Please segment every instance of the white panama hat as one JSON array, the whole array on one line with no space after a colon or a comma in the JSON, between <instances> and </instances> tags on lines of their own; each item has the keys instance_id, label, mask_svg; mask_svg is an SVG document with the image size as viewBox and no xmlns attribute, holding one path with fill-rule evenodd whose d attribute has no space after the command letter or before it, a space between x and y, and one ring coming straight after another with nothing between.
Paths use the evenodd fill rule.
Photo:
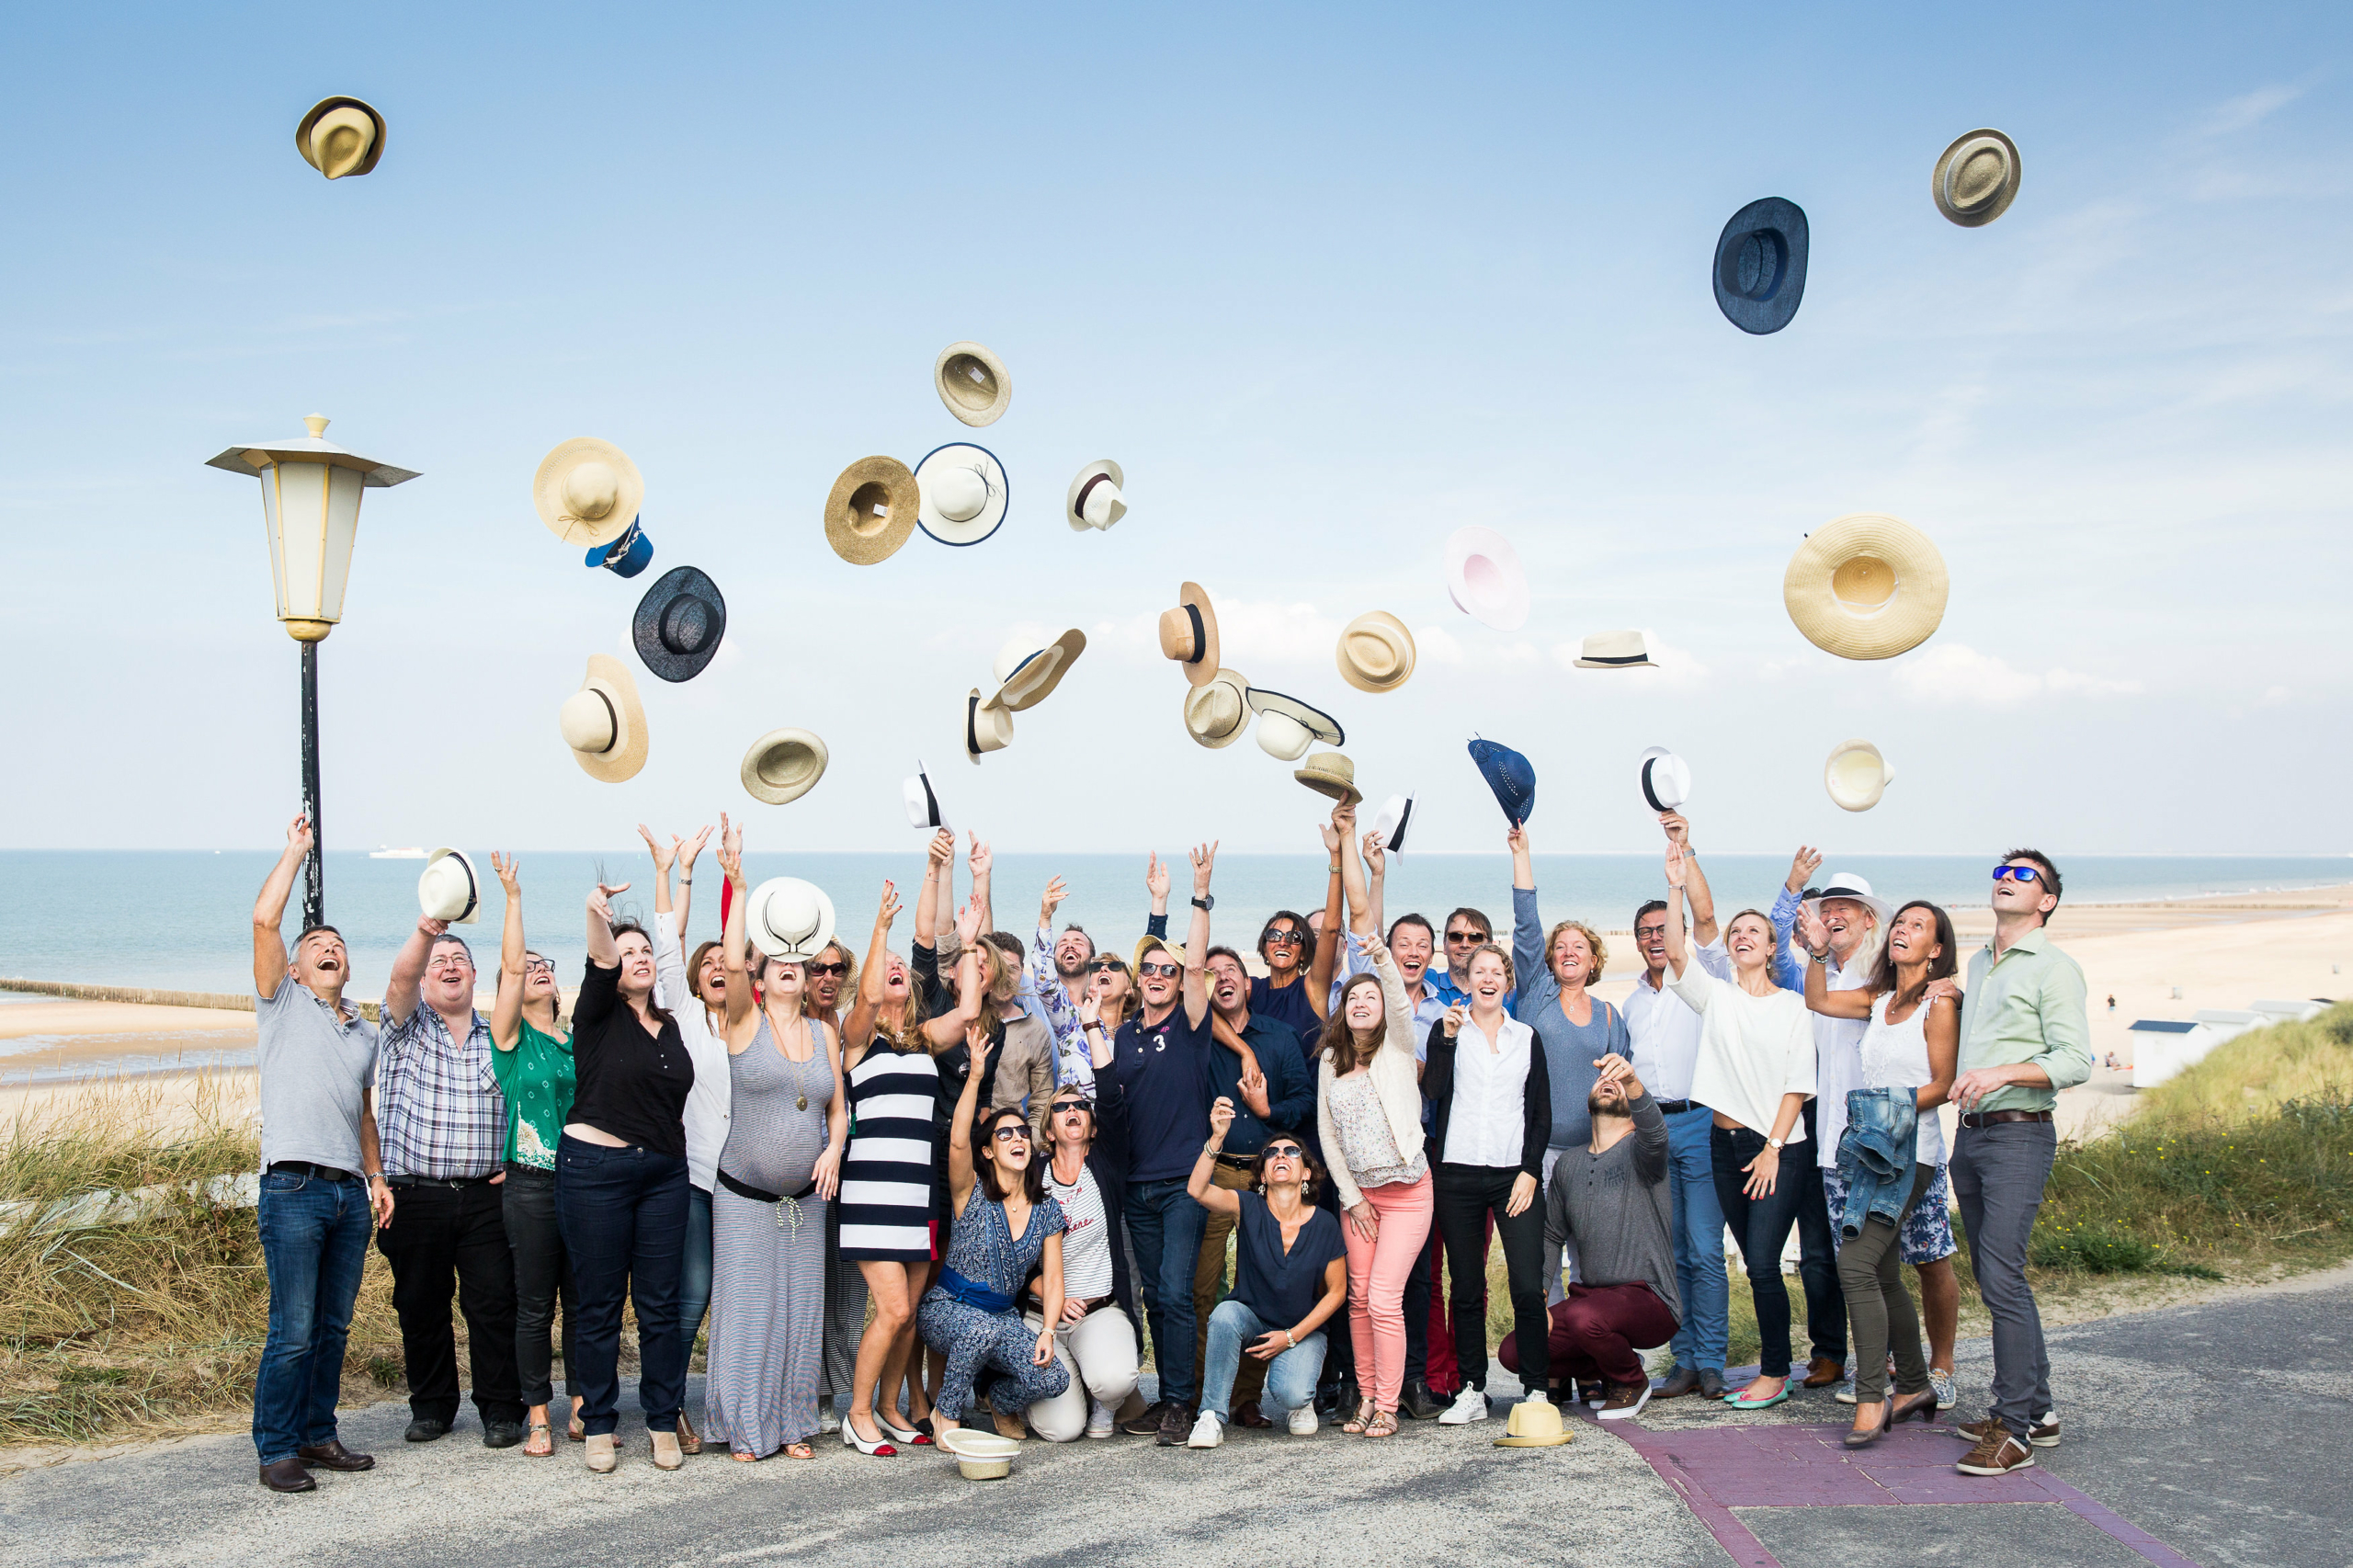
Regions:
<instances>
[{"instance_id":1,"label":"white panama hat","mask_svg":"<svg viewBox=\"0 0 2353 1568\"><path fill-rule=\"evenodd\" d=\"M1445 572L1448 592L1456 607L1493 629L1516 631L1525 624L1529 611L1529 585L1516 550L1503 535L1493 528L1475 525L1458 528L1446 541Z\"/></svg>"},{"instance_id":2,"label":"white panama hat","mask_svg":"<svg viewBox=\"0 0 2353 1568\"><path fill-rule=\"evenodd\" d=\"M1685 761L1665 748L1653 746L1643 753L1640 761L1640 776L1643 793L1653 810L1662 812L1678 812L1688 800L1691 785L1690 768Z\"/></svg>"},{"instance_id":3,"label":"white panama hat","mask_svg":"<svg viewBox=\"0 0 2353 1568\"><path fill-rule=\"evenodd\" d=\"M985 540L1002 525L1010 500L1006 471L994 454L976 445L958 442L937 448L915 465L914 472L919 494L917 522L926 534L939 542L954 546L971 546Z\"/></svg>"},{"instance_id":4,"label":"white panama hat","mask_svg":"<svg viewBox=\"0 0 2353 1568\"><path fill-rule=\"evenodd\" d=\"M928 776L926 766L918 757L916 773L904 780L903 796L911 825L918 829L933 831L947 825L945 815Z\"/></svg>"},{"instance_id":5,"label":"white panama hat","mask_svg":"<svg viewBox=\"0 0 2353 1568\"><path fill-rule=\"evenodd\" d=\"M1280 693L1254 687L1248 693L1249 707L1257 714L1256 737L1261 749L1280 760L1294 762L1304 756L1311 744L1319 741L1333 747L1345 744L1345 734L1340 725L1329 715L1296 699Z\"/></svg>"},{"instance_id":6,"label":"white panama hat","mask_svg":"<svg viewBox=\"0 0 2353 1568\"><path fill-rule=\"evenodd\" d=\"M1576 668L1613 669L1625 668L1658 668L1645 632L1638 630L1621 630L1589 634L1582 640L1579 655L1574 663Z\"/></svg>"},{"instance_id":7,"label":"white panama hat","mask_svg":"<svg viewBox=\"0 0 2353 1568\"><path fill-rule=\"evenodd\" d=\"M998 652L992 669L997 690L983 699L986 705L1018 712L1036 706L1054 690L1073 662L1084 652L1087 642L1082 630L1067 629L1043 649L1030 649L1025 637L1008 641Z\"/></svg>"},{"instance_id":8,"label":"white panama hat","mask_svg":"<svg viewBox=\"0 0 2353 1568\"><path fill-rule=\"evenodd\" d=\"M418 881L418 896L424 916L462 926L480 923L480 884L472 861L462 850L438 846L429 853L427 863Z\"/></svg>"},{"instance_id":9,"label":"white panama hat","mask_svg":"<svg viewBox=\"0 0 2353 1568\"><path fill-rule=\"evenodd\" d=\"M1389 797L1374 822L1371 831L1379 835L1385 853L1399 854L1404 850L1415 798L1411 792Z\"/></svg>"},{"instance_id":10,"label":"white panama hat","mask_svg":"<svg viewBox=\"0 0 2353 1568\"><path fill-rule=\"evenodd\" d=\"M1842 898L1860 903L1870 908L1876 916L1878 936L1882 938L1886 936L1893 915L1893 906L1886 900L1875 894L1867 880L1850 873L1836 873L1821 885L1816 902L1836 898Z\"/></svg>"},{"instance_id":11,"label":"white panama hat","mask_svg":"<svg viewBox=\"0 0 2353 1568\"><path fill-rule=\"evenodd\" d=\"M829 897L814 884L798 878L779 877L767 880L750 892L745 910L745 930L749 941L767 958L804 963L815 958L834 939L836 915Z\"/></svg>"},{"instance_id":12,"label":"white panama hat","mask_svg":"<svg viewBox=\"0 0 2353 1568\"><path fill-rule=\"evenodd\" d=\"M1835 803L1849 812L1866 811L1876 805L1896 772L1875 745L1861 739L1849 739L1834 747L1825 763L1824 786Z\"/></svg>"},{"instance_id":13,"label":"white panama hat","mask_svg":"<svg viewBox=\"0 0 2353 1568\"><path fill-rule=\"evenodd\" d=\"M632 674L622 662L608 654L591 654L581 685L559 708L559 725L563 740L578 763L591 777L608 783L625 782L637 775L647 758L650 743L644 712Z\"/></svg>"},{"instance_id":14,"label":"white panama hat","mask_svg":"<svg viewBox=\"0 0 2353 1568\"><path fill-rule=\"evenodd\" d=\"M1074 531L1105 530L1120 521L1129 509L1123 496L1124 476L1120 464L1110 460L1099 460L1084 467L1071 483L1066 497L1065 520Z\"/></svg>"},{"instance_id":15,"label":"white panama hat","mask_svg":"<svg viewBox=\"0 0 2353 1568\"><path fill-rule=\"evenodd\" d=\"M979 688L975 687L969 692L964 741L964 747L969 761L977 766L983 755L1004 749L1013 739L1014 730L1011 710L983 702Z\"/></svg>"}]
</instances>

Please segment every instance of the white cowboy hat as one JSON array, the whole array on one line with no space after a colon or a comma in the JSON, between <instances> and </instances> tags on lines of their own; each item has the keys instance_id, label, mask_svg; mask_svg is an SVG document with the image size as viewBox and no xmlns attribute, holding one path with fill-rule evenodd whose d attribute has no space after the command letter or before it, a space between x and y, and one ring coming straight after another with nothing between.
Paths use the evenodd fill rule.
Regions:
<instances>
[{"instance_id":1,"label":"white cowboy hat","mask_svg":"<svg viewBox=\"0 0 2353 1568\"><path fill-rule=\"evenodd\" d=\"M903 786L903 796L911 825L919 829L934 831L947 824L944 813L932 785L925 764L918 758L916 774L905 779Z\"/></svg>"},{"instance_id":2,"label":"white cowboy hat","mask_svg":"<svg viewBox=\"0 0 2353 1568\"><path fill-rule=\"evenodd\" d=\"M1342 677L1360 690L1375 693L1393 692L1410 678L1416 662L1416 650L1411 632L1394 614L1376 610L1358 616L1344 628L1336 642L1336 660Z\"/></svg>"},{"instance_id":3,"label":"white cowboy hat","mask_svg":"<svg viewBox=\"0 0 2353 1568\"><path fill-rule=\"evenodd\" d=\"M1409 794L1390 796L1374 822L1371 831L1380 836L1383 849L1390 854L1400 854L1404 850L1415 796Z\"/></svg>"},{"instance_id":4,"label":"white cowboy hat","mask_svg":"<svg viewBox=\"0 0 2353 1568\"><path fill-rule=\"evenodd\" d=\"M1515 548L1497 530L1473 524L1456 530L1446 542L1445 571L1448 592L1456 607L1493 629L1516 631L1525 624L1529 611L1529 586Z\"/></svg>"},{"instance_id":5,"label":"white cowboy hat","mask_svg":"<svg viewBox=\"0 0 2353 1568\"><path fill-rule=\"evenodd\" d=\"M1590 634L1582 640L1580 653L1574 665L1578 668L1615 669L1620 668L1658 668L1649 644L1646 633L1641 631L1611 631Z\"/></svg>"},{"instance_id":6,"label":"white cowboy hat","mask_svg":"<svg viewBox=\"0 0 2353 1568\"><path fill-rule=\"evenodd\" d=\"M381 114L361 99L339 96L323 99L309 110L299 124L296 135L298 150L308 163L330 180L370 173L381 157L385 142L385 123Z\"/></svg>"},{"instance_id":7,"label":"white cowboy hat","mask_svg":"<svg viewBox=\"0 0 2353 1568\"><path fill-rule=\"evenodd\" d=\"M836 915L829 897L817 885L798 878L778 877L764 881L750 892L745 909L745 932L750 943L769 959L806 963L816 957L834 939Z\"/></svg>"},{"instance_id":8,"label":"white cowboy hat","mask_svg":"<svg viewBox=\"0 0 2353 1568\"><path fill-rule=\"evenodd\" d=\"M1955 140L1938 158L1932 174L1932 198L1938 210L1952 222L1963 226L1982 226L2001 216L2014 199L2022 180L2022 163L2016 144L2003 131L1988 128L1972 131Z\"/></svg>"},{"instance_id":9,"label":"white cowboy hat","mask_svg":"<svg viewBox=\"0 0 2353 1568\"><path fill-rule=\"evenodd\" d=\"M1157 631L1163 655L1183 665L1186 677L1193 686L1204 685L1213 678L1220 665L1218 627L1214 609L1204 589L1190 581L1180 584L1179 605L1160 614Z\"/></svg>"},{"instance_id":10,"label":"white cowboy hat","mask_svg":"<svg viewBox=\"0 0 2353 1568\"><path fill-rule=\"evenodd\" d=\"M1250 726L1252 714L1247 680L1236 672L1221 667L1208 684L1188 687L1183 706L1184 723L1188 733L1198 744L1219 750L1237 740Z\"/></svg>"},{"instance_id":11,"label":"white cowboy hat","mask_svg":"<svg viewBox=\"0 0 2353 1568\"><path fill-rule=\"evenodd\" d=\"M983 755L1003 749L1013 739L1014 728L1010 710L983 702L976 687L969 693L964 744L967 759L977 766Z\"/></svg>"},{"instance_id":12,"label":"white cowboy hat","mask_svg":"<svg viewBox=\"0 0 2353 1568\"><path fill-rule=\"evenodd\" d=\"M1352 760L1343 754L1326 750L1310 757L1305 767L1296 769L1293 776L1298 782L1347 806L1358 805L1364 797L1355 782Z\"/></svg>"},{"instance_id":13,"label":"white cowboy hat","mask_svg":"<svg viewBox=\"0 0 2353 1568\"><path fill-rule=\"evenodd\" d=\"M1643 793L1653 810L1661 812L1677 812L1688 800L1691 784L1690 768L1681 758L1665 748L1655 746L1646 749L1640 758L1640 776Z\"/></svg>"},{"instance_id":14,"label":"white cowboy hat","mask_svg":"<svg viewBox=\"0 0 2353 1568\"><path fill-rule=\"evenodd\" d=\"M978 343L961 341L944 347L935 362L935 386L943 403L957 419L971 426L986 426L1000 417L1010 403L1010 380L1005 365L995 353Z\"/></svg>"},{"instance_id":15,"label":"white cowboy hat","mask_svg":"<svg viewBox=\"0 0 2353 1568\"><path fill-rule=\"evenodd\" d=\"M985 540L1003 522L1010 498L1005 468L992 452L974 444L958 442L941 446L920 460L913 472L919 490L918 524L936 541L955 546L970 546Z\"/></svg>"},{"instance_id":16,"label":"white cowboy hat","mask_svg":"<svg viewBox=\"0 0 2353 1568\"><path fill-rule=\"evenodd\" d=\"M642 477L632 460L614 444L597 437L576 437L560 443L544 457L533 479L534 505L544 526L574 548L608 546L627 533L641 513L645 494Z\"/></svg>"},{"instance_id":17,"label":"white cowboy hat","mask_svg":"<svg viewBox=\"0 0 2353 1568\"><path fill-rule=\"evenodd\" d=\"M1069 629L1043 649L1029 649L1027 638L1016 638L1000 648L992 670L998 687L983 700L986 705L1018 712L1029 710L1050 695L1087 644L1084 632L1077 629Z\"/></svg>"},{"instance_id":18,"label":"white cowboy hat","mask_svg":"<svg viewBox=\"0 0 2353 1568\"><path fill-rule=\"evenodd\" d=\"M824 740L805 728L778 728L759 737L748 749L741 764L740 778L747 792L756 800L768 803L789 803L808 792L823 777L830 756Z\"/></svg>"},{"instance_id":19,"label":"white cowboy hat","mask_svg":"<svg viewBox=\"0 0 2353 1568\"><path fill-rule=\"evenodd\" d=\"M1065 520L1074 531L1106 530L1123 517L1128 509L1122 494L1125 475L1118 463L1110 460L1099 460L1082 468L1071 483L1066 497Z\"/></svg>"},{"instance_id":20,"label":"white cowboy hat","mask_svg":"<svg viewBox=\"0 0 2353 1568\"><path fill-rule=\"evenodd\" d=\"M642 768L648 755L649 740L644 713L631 673L620 660L605 654L590 654L581 687L567 698L560 710L559 722L563 739L585 771L601 781L618 783L632 778Z\"/></svg>"},{"instance_id":21,"label":"white cowboy hat","mask_svg":"<svg viewBox=\"0 0 2353 1568\"><path fill-rule=\"evenodd\" d=\"M1329 715L1296 699L1273 691L1253 687L1248 694L1249 707L1259 716L1256 733L1262 750L1282 761L1298 761L1314 741L1336 746L1345 743L1345 733L1336 721Z\"/></svg>"},{"instance_id":22,"label":"white cowboy hat","mask_svg":"<svg viewBox=\"0 0 2353 1568\"><path fill-rule=\"evenodd\" d=\"M1851 739L1836 745L1825 762L1824 785L1834 802L1848 812L1861 812L1875 806L1896 772L1875 745L1864 740Z\"/></svg>"},{"instance_id":23,"label":"white cowboy hat","mask_svg":"<svg viewBox=\"0 0 2353 1568\"><path fill-rule=\"evenodd\" d=\"M480 885L473 863L462 850L440 846L431 850L417 887L422 912L426 917L461 925L478 924L480 915Z\"/></svg>"},{"instance_id":24,"label":"white cowboy hat","mask_svg":"<svg viewBox=\"0 0 2353 1568\"><path fill-rule=\"evenodd\" d=\"M842 559L854 564L875 564L893 555L914 533L920 509L921 492L911 472L897 459L878 455L853 461L838 475L826 501L824 524L828 543Z\"/></svg>"},{"instance_id":25,"label":"white cowboy hat","mask_svg":"<svg viewBox=\"0 0 2353 1568\"><path fill-rule=\"evenodd\" d=\"M1896 656L1923 642L1938 629L1947 600L1949 580L1940 554L1924 531L1900 519L1873 513L1841 517L1809 535L1790 560L1784 577L1785 607L1795 627L1813 644L1844 659L1874 660Z\"/></svg>"},{"instance_id":26,"label":"white cowboy hat","mask_svg":"<svg viewBox=\"0 0 2353 1568\"><path fill-rule=\"evenodd\" d=\"M939 1436L936 1446L955 1457L963 1478L979 1481L1006 1478L1018 1449L1017 1442L998 1433L971 1428L952 1427Z\"/></svg>"},{"instance_id":27,"label":"white cowboy hat","mask_svg":"<svg viewBox=\"0 0 2353 1568\"><path fill-rule=\"evenodd\" d=\"M1871 909L1877 920L1877 933L1882 939L1887 935L1893 913L1893 904L1874 893L1866 879L1848 873L1836 873L1820 886L1817 902L1836 898L1847 899L1860 903Z\"/></svg>"}]
</instances>

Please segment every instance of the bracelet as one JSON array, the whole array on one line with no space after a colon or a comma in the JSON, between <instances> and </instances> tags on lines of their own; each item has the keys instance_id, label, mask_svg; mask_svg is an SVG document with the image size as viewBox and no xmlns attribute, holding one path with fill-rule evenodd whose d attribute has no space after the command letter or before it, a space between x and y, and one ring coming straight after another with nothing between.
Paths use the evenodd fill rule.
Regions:
<instances>
[{"instance_id":1,"label":"bracelet","mask_svg":"<svg viewBox=\"0 0 2353 1568\"><path fill-rule=\"evenodd\" d=\"M1293 1332L1286 1328L1285 1332L1288 1348L1297 1348L1297 1341Z\"/></svg>"},{"instance_id":2,"label":"bracelet","mask_svg":"<svg viewBox=\"0 0 2353 1568\"><path fill-rule=\"evenodd\" d=\"M1204 1156L1211 1156L1222 1153L1223 1140L1213 1138L1205 1142L1202 1152Z\"/></svg>"},{"instance_id":3,"label":"bracelet","mask_svg":"<svg viewBox=\"0 0 2353 1568\"><path fill-rule=\"evenodd\" d=\"M693 880L691 876L683 876L680 880L680 885L683 887L690 887Z\"/></svg>"},{"instance_id":4,"label":"bracelet","mask_svg":"<svg viewBox=\"0 0 2353 1568\"><path fill-rule=\"evenodd\" d=\"M1333 863L1327 869L1327 874L1340 874L1342 867L1337 863Z\"/></svg>"}]
</instances>

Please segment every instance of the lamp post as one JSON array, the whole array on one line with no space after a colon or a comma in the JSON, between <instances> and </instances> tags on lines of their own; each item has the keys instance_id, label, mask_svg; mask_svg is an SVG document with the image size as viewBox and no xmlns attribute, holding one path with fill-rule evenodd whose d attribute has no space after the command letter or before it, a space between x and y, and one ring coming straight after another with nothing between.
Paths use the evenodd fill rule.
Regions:
<instances>
[{"instance_id":1,"label":"lamp post","mask_svg":"<svg viewBox=\"0 0 2353 1568\"><path fill-rule=\"evenodd\" d=\"M324 922L317 710L317 646L340 619L362 494L367 487L390 487L418 476L415 472L365 459L324 439L327 416L305 415L308 437L231 447L209 461L208 466L259 477L270 548L278 618L301 647L301 729L302 804L314 835L305 866L304 927Z\"/></svg>"}]
</instances>

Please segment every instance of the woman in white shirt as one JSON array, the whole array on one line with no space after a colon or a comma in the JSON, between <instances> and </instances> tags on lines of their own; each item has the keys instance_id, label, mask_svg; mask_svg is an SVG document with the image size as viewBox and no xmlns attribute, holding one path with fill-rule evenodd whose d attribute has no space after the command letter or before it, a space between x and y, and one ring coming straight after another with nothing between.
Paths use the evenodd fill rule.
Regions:
<instances>
[{"instance_id":1,"label":"woman in white shirt","mask_svg":"<svg viewBox=\"0 0 2353 1568\"><path fill-rule=\"evenodd\" d=\"M1041 1115L1051 1153L1044 1190L1060 1204L1067 1227L1063 1236L1063 1296L1060 1320L1055 1326L1056 1352L1070 1378L1063 1393L1033 1403L1026 1412L1030 1430L1051 1443L1113 1436L1115 1413L1135 1390L1139 1380L1138 1338L1123 1303L1125 1274L1117 1231L1118 1210L1092 1153L1098 1133L1095 1103L1083 1085L1067 1084L1055 1090ZM1042 1301L1034 1283L1023 1304L1024 1320L1033 1331L1043 1328Z\"/></svg>"},{"instance_id":2,"label":"woman in white shirt","mask_svg":"<svg viewBox=\"0 0 2353 1568\"><path fill-rule=\"evenodd\" d=\"M1665 863L1669 891L1665 934L1667 976L1676 993L1701 1016L1701 1034L1690 1096L1712 1111L1711 1157L1713 1179L1724 1218L1739 1243L1750 1283L1762 1346L1759 1377L1726 1403L1737 1409L1757 1409L1787 1401L1790 1356L1790 1301L1779 1267L1783 1247L1796 1220L1802 1184L1779 1179L1783 1148L1804 1141L1800 1114L1815 1088L1815 1054L1811 1017L1800 994L1779 989L1768 972L1778 937L1768 916L1754 909L1742 910L1725 927L1724 938L1734 972L1730 982L1718 979L1692 960L1684 927L1684 890L1688 873L1680 846L1670 843Z\"/></svg>"}]
</instances>

